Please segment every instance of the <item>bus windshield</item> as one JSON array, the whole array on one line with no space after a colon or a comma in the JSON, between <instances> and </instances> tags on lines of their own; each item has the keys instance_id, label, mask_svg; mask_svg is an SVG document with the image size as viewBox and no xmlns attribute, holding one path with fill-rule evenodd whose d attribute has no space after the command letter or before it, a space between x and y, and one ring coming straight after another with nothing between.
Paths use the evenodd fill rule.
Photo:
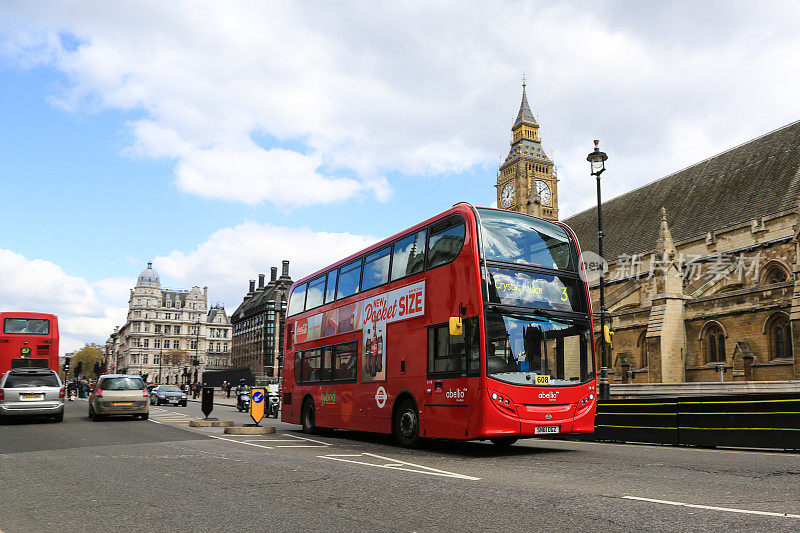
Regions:
<instances>
[{"instance_id":1,"label":"bus windshield","mask_svg":"<svg viewBox=\"0 0 800 533\"><path fill-rule=\"evenodd\" d=\"M575 248L566 230L557 225L518 213L493 209L477 208L482 231L483 249L486 259L530 265L562 270L577 271L578 265Z\"/></svg>"},{"instance_id":2,"label":"bus windshield","mask_svg":"<svg viewBox=\"0 0 800 533\"><path fill-rule=\"evenodd\" d=\"M552 319L522 314L490 311L486 313L485 323L487 350L486 368L488 377L517 385L546 385L553 386L574 385L594 379L594 358L592 354L589 325L580 320Z\"/></svg>"},{"instance_id":3,"label":"bus windshield","mask_svg":"<svg viewBox=\"0 0 800 533\"><path fill-rule=\"evenodd\" d=\"M9 334L34 334L45 335L49 334L49 320L43 319L9 318L4 319L4 333Z\"/></svg>"}]
</instances>

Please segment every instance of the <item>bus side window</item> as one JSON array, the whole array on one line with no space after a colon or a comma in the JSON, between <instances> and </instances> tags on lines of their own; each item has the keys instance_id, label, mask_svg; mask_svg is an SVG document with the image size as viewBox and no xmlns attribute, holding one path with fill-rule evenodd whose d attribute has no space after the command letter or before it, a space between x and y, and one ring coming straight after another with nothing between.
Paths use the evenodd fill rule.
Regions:
<instances>
[{"instance_id":1,"label":"bus side window","mask_svg":"<svg viewBox=\"0 0 800 533\"><path fill-rule=\"evenodd\" d=\"M450 220L444 228L434 226L431 230L428 246L428 268L433 268L439 265L452 261L459 253L463 245L465 237L465 224L461 222L454 224Z\"/></svg>"},{"instance_id":2,"label":"bus side window","mask_svg":"<svg viewBox=\"0 0 800 533\"><path fill-rule=\"evenodd\" d=\"M468 375L477 375L479 371L479 347L477 337L477 317L465 318L463 334L456 336L450 335L448 324L432 326L428 328L428 376L433 377L460 377Z\"/></svg>"},{"instance_id":3,"label":"bus side window","mask_svg":"<svg viewBox=\"0 0 800 533\"><path fill-rule=\"evenodd\" d=\"M305 300L307 283L302 285L295 287L290 297L287 315L292 315L303 312L305 308Z\"/></svg>"},{"instance_id":4,"label":"bus side window","mask_svg":"<svg viewBox=\"0 0 800 533\"><path fill-rule=\"evenodd\" d=\"M391 279L394 280L420 272L424 269L426 230L422 230L399 240L394 244L394 249L392 263Z\"/></svg>"},{"instance_id":5,"label":"bus side window","mask_svg":"<svg viewBox=\"0 0 800 533\"><path fill-rule=\"evenodd\" d=\"M336 299L339 300L357 293L360 291L361 266L361 258L351 263L340 268L339 272Z\"/></svg>"}]
</instances>

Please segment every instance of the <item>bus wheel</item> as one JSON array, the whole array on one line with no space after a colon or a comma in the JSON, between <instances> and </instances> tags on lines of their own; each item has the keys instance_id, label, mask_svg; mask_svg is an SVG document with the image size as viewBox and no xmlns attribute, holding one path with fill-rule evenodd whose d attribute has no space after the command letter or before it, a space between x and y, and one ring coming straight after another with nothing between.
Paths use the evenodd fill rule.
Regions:
<instances>
[{"instance_id":1,"label":"bus wheel","mask_svg":"<svg viewBox=\"0 0 800 533\"><path fill-rule=\"evenodd\" d=\"M394 423L395 437L400 445L407 448L414 448L418 447L420 443L419 430L419 414L414 404L410 401L406 400L398 407L395 417Z\"/></svg>"},{"instance_id":2,"label":"bus wheel","mask_svg":"<svg viewBox=\"0 0 800 533\"><path fill-rule=\"evenodd\" d=\"M497 437L495 438L491 438L490 440L493 444L499 448L507 448L514 444L519 438L513 437Z\"/></svg>"},{"instance_id":3,"label":"bus wheel","mask_svg":"<svg viewBox=\"0 0 800 533\"><path fill-rule=\"evenodd\" d=\"M315 433L316 429L315 422L315 414L313 402L307 401L303 404L301 420L302 426L302 431L308 434Z\"/></svg>"}]
</instances>

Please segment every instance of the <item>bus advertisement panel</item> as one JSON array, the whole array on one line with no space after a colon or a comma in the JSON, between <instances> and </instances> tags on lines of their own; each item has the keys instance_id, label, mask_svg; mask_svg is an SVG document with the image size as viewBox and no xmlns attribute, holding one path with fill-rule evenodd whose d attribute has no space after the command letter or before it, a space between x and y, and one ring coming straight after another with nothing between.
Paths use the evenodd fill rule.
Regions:
<instances>
[{"instance_id":1,"label":"bus advertisement panel","mask_svg":"<svg viewBox=\"0 0 800 533\"><path fill-rule=\"evenodd\" d=\"M19 312L0 312L0 376L12 368L21 367L44 367L59 371L59 342L58 321L56 315L41 313Z\"/></svg>"},{"instance_id":2,"label":"bus advertisement panel","mask_svg":"<svg viewBox=\"0 0 800 533\"><path fill-rule=\"evenodd\" d=\"M293 284L287 314L282 419L312 431L319 427L393 433L401 444L415 447L420 438L489 439L503 446L523 437L593 431L596 400L595 362L591 308L576 239L567 226L508 211L475 207L464 203Z\"/></svg>"}]
</instances>

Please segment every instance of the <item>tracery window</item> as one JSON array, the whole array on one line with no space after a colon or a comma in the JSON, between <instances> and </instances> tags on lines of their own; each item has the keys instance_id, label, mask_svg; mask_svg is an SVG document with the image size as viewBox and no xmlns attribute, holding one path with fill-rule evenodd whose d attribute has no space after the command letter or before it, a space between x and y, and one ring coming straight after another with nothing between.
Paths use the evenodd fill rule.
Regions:
<instances>
[{"instance_id":1,"label":"tracery window","mask_svg":"<svg viewBox=\"0 0 800 533\"><path fill-rule=\"evenodd\" d=\"M792 358L793 356L791 325L789 320L785 315L781 314L771 321L767 329L770 341L770 346L771 358L775 359L780 358Z\"/></svg>"},{"instance_id":2,"label":"tracery window","mask_svg":"<svg viewBox=\"0 0 800 533\"><path fill-rule=\"evenodd\" d=\"M725 336L724 333L720 327L716 324L710 326L706 331L704 338L708 362L726 362Z\"/></svg>"}]
</instances>

